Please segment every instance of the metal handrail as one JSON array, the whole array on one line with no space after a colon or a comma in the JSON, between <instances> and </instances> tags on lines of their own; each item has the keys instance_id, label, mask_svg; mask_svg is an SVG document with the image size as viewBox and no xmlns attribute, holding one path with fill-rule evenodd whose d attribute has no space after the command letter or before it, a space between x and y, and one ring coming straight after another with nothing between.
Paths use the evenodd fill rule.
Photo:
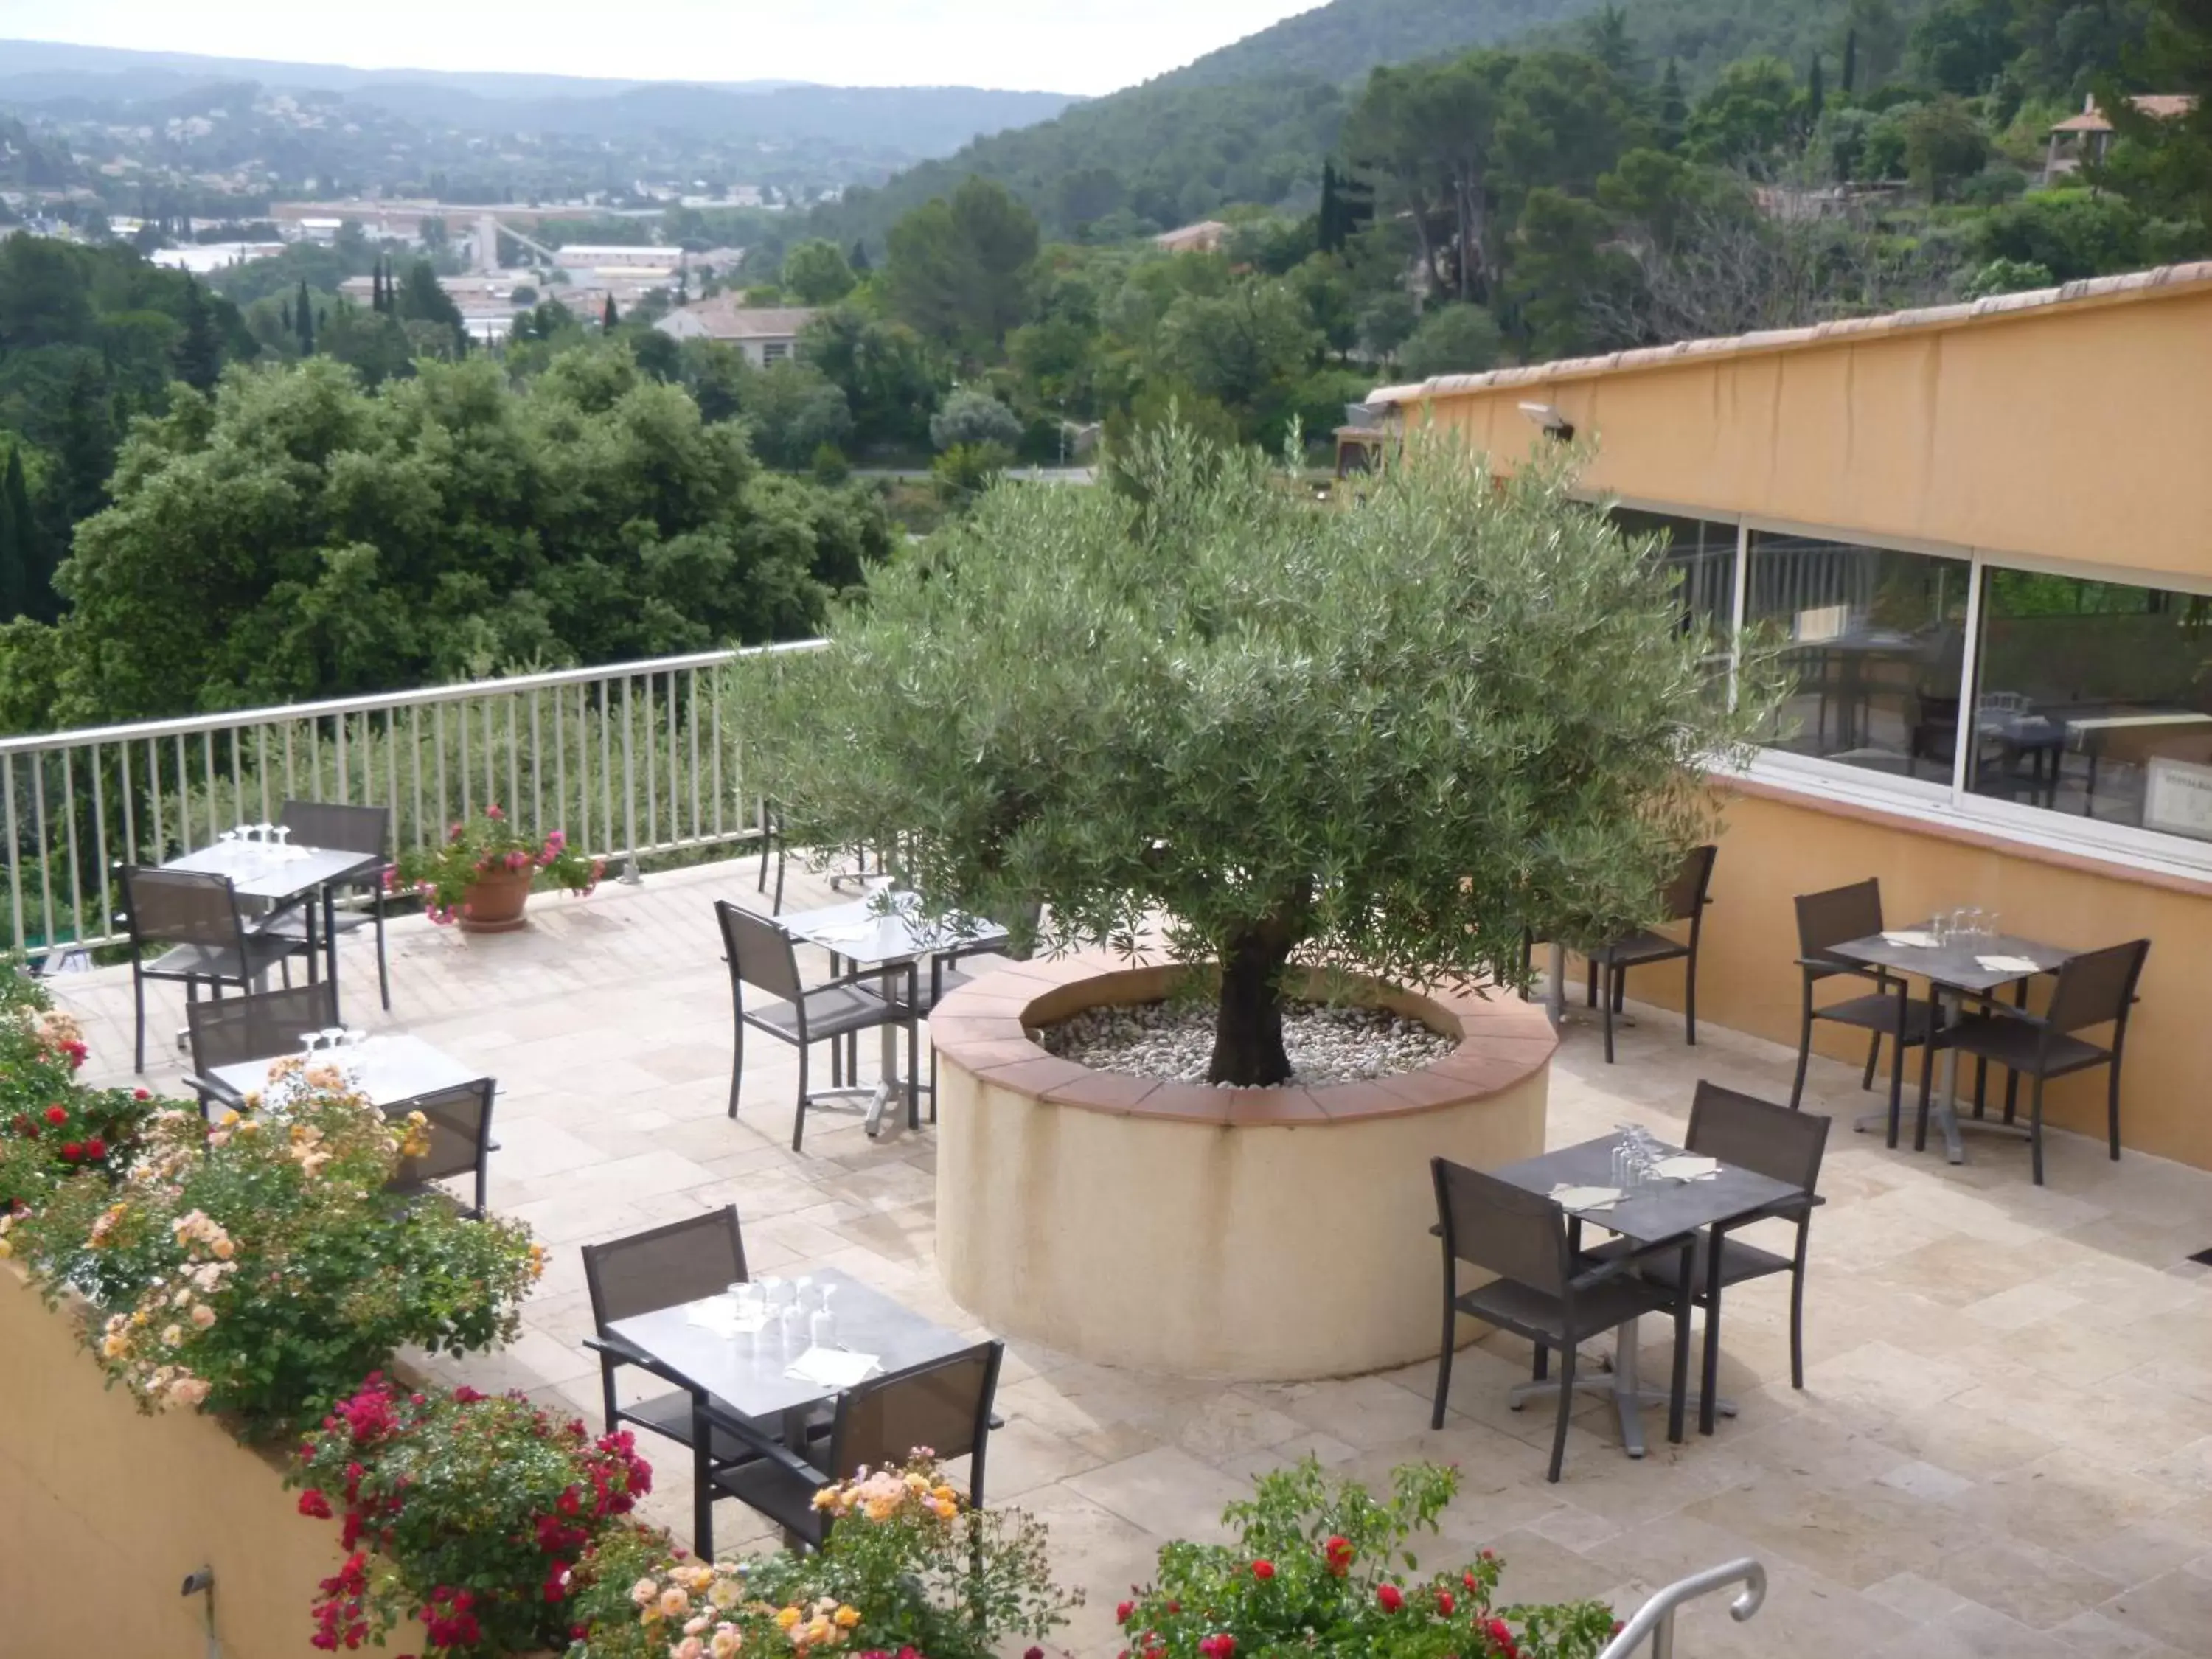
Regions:
<instances>
[{"instance_id":1,"label":"metal handrail","mask_svg":"<svg viewBox=\"0 0 2212 1659\"><path fill-rule=\"evenodd\" d=\"M1765 1569L1756 1559L1746 1558L1714 1567L1664 1587L1644 1604L1601 1652L1597 1659L1628 1659L1650 1638L1651 1659L1673 1659L1675 1613L1686 1603L1740 1583L1746 1586L1729 1606L1730 1617L1739 1624L1751 1619L1764 1603L1767 1585Z\"/></svg>"}]
</instances>

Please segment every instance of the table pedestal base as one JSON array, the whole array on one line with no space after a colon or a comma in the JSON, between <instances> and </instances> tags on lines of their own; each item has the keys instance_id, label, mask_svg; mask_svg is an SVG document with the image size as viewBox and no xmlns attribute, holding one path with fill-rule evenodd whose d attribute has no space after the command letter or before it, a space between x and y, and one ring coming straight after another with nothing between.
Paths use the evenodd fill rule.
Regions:
<instances>
[{"instance_id":1,"label":"table pedestal base","mask_svg":"<svg viewBox=\"0 0 2212 1659\"><path fill-rule=\"evenodd\" d=\"M1573 1386L1577 1392L1603 1393L1614 1400L1625 1452L1632 1459L1642 1459L1648 1450L1640 1416L1643 1411L1671 1403L1670 1389L1640 1382L1638 1357L1640 1321L1631 1321L1615 1331L1613 1354L1595 1375L1579 1370ZM1508 1394L1509 1408L1518 1411L1532 1398L1556 1398L1562 1383L1555 1377L1516 1384ZM1686 1401L1685 1419L1694 1419L1700 1411L1702 1395L1692 1390ZM1717 1396L1713 1403L1718 1414L1732 1418L1739 1414L1736 1402Z\"/></svg>"}]
</instances>

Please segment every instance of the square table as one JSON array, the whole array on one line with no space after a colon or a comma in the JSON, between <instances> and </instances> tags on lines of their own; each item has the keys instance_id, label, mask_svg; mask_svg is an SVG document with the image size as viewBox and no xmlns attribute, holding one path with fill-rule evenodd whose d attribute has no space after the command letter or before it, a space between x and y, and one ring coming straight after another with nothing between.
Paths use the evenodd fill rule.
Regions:
<instances>
[{"instance_id":1,"label":"square table","mask_svg":"<svg viewBox=\"0 0 2212 1659\"><path fill-rule=\"evenodd\" d=\"M1006 927L979 918L933 920L921 915L917 894L882 889L866 898L781 916L776 923L794 941L813 945L851 963L856 970L882 969L882 995L891 1000L899 969L939 952L995 945L1009 938ZM898 1071L896 1026L887 1024L882 1028L879 1077L866 1109L866 1130L872 1138L878 1133L884 1109L902 1080Z\"/></svg>"},{"instance_id":2,"label":"square table","mask_svg":"<svg viewBox=\"0 0 2212 1659\"><path fill-rule=\"evenodd\" d=\"M237 896L263 900L280 907L320 890L322 919L320 939L335 1006L338 994L333 884L382 863L380 854L233 841L216 842L167 861L161 868L228 877ZM312 902L306 908L310 982L316 980L316 906Z\"/></svg>"},{"instance_id":3,"label":"square table","mask_svg":"<svg viewBox=\"0 0 2212 1659\"><path fill-rule=\"evenodd\" d=\"M403 1034L375 1035L351 1051L325 1051L315 1056L319 1060L347 1061L360 1066L359 1091L380 1109L386 1109L427 1096L485 1080L482 1071L454 1060L422 1039ZM210 1079L240 1097L264 1089L270 1065L289 1056L281 1055L210 1068Z\"/></svg>"},{"instance_id":4,"label":"square table","mask_svg":"<svg viewBox=\"0 0 2212 1659\"><path fill-rule=\"evenodd\" d=\"M1933 939L1933 921L1915 928L1869 936L1830 947L1831 955L1899 973L1917 975L1929 980L1936 1017L1947 1024L1955 1020L1967 995L1978 998L2041 973L2054 972L2081 951L2002 934L1922 945L1897 942L1903 933ZM1956 1111L1957 1050L1945 1050L1942 1092L1934 1109L1950 1164L1965 1163L1961 1121ZM2034 962L2033 973L1984 967L1979 958L2009 957ZM1983 1130L2026 1136L2026 1127L1978 1118L1966 1121ZM1887 1114L1884 1111L1861 1115L1853 1125L1862 1133L1876 1123L1887 1127Z\"/></svg>"},{"instance_id":5,"label":"square table","mask_svg":"<svg viewBox=\"0 0 2212 1659\"><path fill-rule=\"evenodd\" d=\"M1735 1222L1801 1194L1801 1188L1723 1161L1713 1176L1704 1180L1661 1182L1638 1191L1607 1209L1567 1212L1576 1219L1613 1232L1639 1248L1680 1238L1702 1228ZM1541 1197L1559 1185L1612 1186L1613 1151L1625 1138L1617 1133L1490 1170L1494 1178ZM1646 1449L1639 1415L1644 1409L1669 1401L1668 1389L1641 1385L1638 1372L1639 1320L1630 1320L1616 1329L1611 1376L1577 1376L1575 1388L1607 1390L1614 1400L1626 1451L1631 1458L1642 1458ZM1516 1385L1510 1397L1516 1407L1530 1398L1558 1390L1559 1381L1553 1379ZM1716 1409L1733 1417L1735 1407L1716 1400Z\"/></svg>"}]
</instances>

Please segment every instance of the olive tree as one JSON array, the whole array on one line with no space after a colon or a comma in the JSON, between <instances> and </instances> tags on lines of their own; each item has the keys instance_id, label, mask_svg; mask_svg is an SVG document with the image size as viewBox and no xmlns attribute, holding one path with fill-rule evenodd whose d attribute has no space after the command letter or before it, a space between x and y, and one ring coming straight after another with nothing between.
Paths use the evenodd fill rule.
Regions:
<instances>
[{"instance_id":1,"label":"olive tree","mask_svg":"<svg viewBox=\"0 0 2212 1659\"><path fill-rule=\"evenodd\" d=\"M1702 763L1741 753L1772 705L1755 668L1735 705L1650 544L1624 538L1601 512L1572 501L1565 465L1533 465L1502 480L1466 452L1418 438L1356 504L1321 505L1255 452L1223 451L1172 425L1134 440L1115 489L1000 485L926 549L872 573L866 594L832 617L824 649L763 663L743 719L793 841L835 855L875 847L931 906L1011 920L1042 912L1045 945L1134 948L1144 937L1216 975L1218 1000L1212 1080L1268 1085L1291 1076L1281 1032L1287 969L1316 967L1409 984L1522 982L1526 938L1586 941L1657 920L1657 895L1683 852L1710 828Z\"/></svg>"}]
</instances>

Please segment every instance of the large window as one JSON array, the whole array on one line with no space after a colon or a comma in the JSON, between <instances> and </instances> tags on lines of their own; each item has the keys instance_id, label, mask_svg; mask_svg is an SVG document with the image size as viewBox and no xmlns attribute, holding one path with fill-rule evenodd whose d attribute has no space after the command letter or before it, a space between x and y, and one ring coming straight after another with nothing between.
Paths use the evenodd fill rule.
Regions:
<instances>
[{"instance_id":1,"label":"large window","mask_svg":"<svg viewBox=\"0 0 2212 1659\"><path fill-rule=\"evenodd\" d=\"M1948 784L1956 750L1972 568L1967 561L1790 534L1752 532L1745 619L1748 628L1765 625L1786 641L1784 663L1795 681L1768 747L1890 775Z\"/></svg>"},{"instance_id":2,"label":"large window","mask_svg":"<svg viewBox=\"0 0 2212 1659\"><path fill-rule=\"evenodd\" d=\"M1736 524L1618 507L1612 514L1614 522L1630 537L1656 536L1661 539L1661 559L1677 576L1686 629L1701 624L1710 627L1717 639L1726 641L1732 632L1738 535Z\"/></svg>"},{"instance_id":3,"label":"large window","mask_svg":"<svg viewBox=\"0 0 2212 1659\"><path fill-rule=\"evenodd\" d=\"M1990 567L1985 573L1966 787L1976 794L2035 805L2090 819L2212 841L2212 597Z\"/></svg>"}]
</instances>

